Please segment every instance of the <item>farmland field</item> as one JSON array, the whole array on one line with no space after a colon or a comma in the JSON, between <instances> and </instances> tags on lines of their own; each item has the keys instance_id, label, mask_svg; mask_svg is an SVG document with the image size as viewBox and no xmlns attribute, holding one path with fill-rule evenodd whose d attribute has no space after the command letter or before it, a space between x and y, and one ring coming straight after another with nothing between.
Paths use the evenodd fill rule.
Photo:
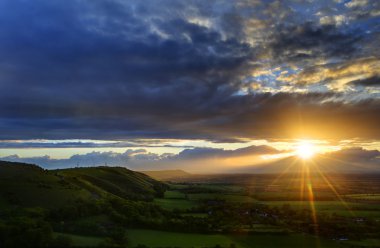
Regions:
<instances>
[{"instance_id":1,"label":"farmland field","mask_svg":"<svg viewBox=\"0 0 380 248\"><path fill-rule=\"evenodd\" d=\"M250 247L249 244L256 244L256 247L292 247L365 247L378 246L380 241L376 233L378 229L374 226L366 230L367 234L359 238L344 229L360 230L371 223L380 223L380 205L378 199L379 184L376 178L364 176L358 179L350 176L336 175L331 175L330 180L336 181L334 188L326 184L324 179L315 177L312 192L312 201L308 191L301 191L299 178L295 182L286 177L280 178L276 175L267 175L260 177L253 175L238 175L227 178L213 176L190 178L182 182L170 182L170 190L166 192L164 199L154 199L156 203L166 209L177 209L182 216L204 219L208 222L217 222L223 234L218 236L212 235L198 236L198 238L206 241L205 245L211 245L207 241L218 242L228 248L228 242L232 242L238 247ZM158 236L163 237L193 240L197 234L164 233ZM154 231L142 230L129 230L133 235L131 242L137 245L140 236L146 233L153 236ZM315 216L313 221L308 223L309 231L300 231L306 227L302 223L308 215ZM198 243L187 242L183 244L174 242L179 247L197 247ZM366 194L362 193L362 185L371 186L372 192ZM250 211L248 206L255 206L258 217L252 217ZM220 215L217 211L230 212L230 218ZM245 221L243 215L248 215L256 225ZM328 231L326 221L336 227ZM228 229L241 234L230 235ZM232 223L237 220L241 222L240 226ZM360 180L360 188L354 185ZM152 246L157 240L150 243L143 243ZM158 243L164 246L169 244L165 243ZM314 236L317 231L320 237ZM342 230L341 233L333 230ZM235 210L241 213L233 213Z\"/></svg>"},{"instance_id":2,"label":"farmland field","mask_svg":"<svg viewBox=\"0 0 380 248\"><path fill-rule=\"evenodd\" d=\"M353 194L351 195L347 195L346 197L354 199L363 200L380 200L380 194Z\"/></svg>"},{"instance_id":3,"label":"farmland field","mask_svg":"<svg viewBox=\"0 0 380 248\"><path fill-rule=\"evenodd\" d=\"M196 194L189 194L188 198L192 201L197 201L211 199L218 199L227 201L232 202L238 202L242 203L247 202L255 202L255 198L254 200L252 197L244 195L231 194L213 193L198 193Z\"/></svg>"},{"instance_id":4,"label":"farmland field","mask_svg":"<svg viewBox=\"0 0 380 248\"><path fill-rule=\"evenodd\" d=\"M207 246L208 247L212 247L218 245L222 247L253 248L251 247L266 248L274 248L281 247L285 248L302 247L306 247L310 248L322 246L328 248L342 247L338 242L324 240L320 240L308 235L302 235L296 234L284 236L282 235L228 235L212 234L208 235L202 234L190 234L171 232L166 232L149 230L135 229L130 229L126 231L130 239L130 244L133 248L138 245L146 245L150 247L171 247L192 248L190 247L198 248Z\"/></svg>"},{"instance_id":5,"label":"farmland field","mask_svg":"<svg viewBox=\"0 0 380 248\"><path fill-rule=\"evenodd\" d=\"M88 236L83 236L65 233L54 233L55 238L56 237L59 236L63 236L68 238L71 240L72 240L73 245L80 247L87 247L96 246L100 244L104 239L103 238Z\"/></svg>"}]
</instances>

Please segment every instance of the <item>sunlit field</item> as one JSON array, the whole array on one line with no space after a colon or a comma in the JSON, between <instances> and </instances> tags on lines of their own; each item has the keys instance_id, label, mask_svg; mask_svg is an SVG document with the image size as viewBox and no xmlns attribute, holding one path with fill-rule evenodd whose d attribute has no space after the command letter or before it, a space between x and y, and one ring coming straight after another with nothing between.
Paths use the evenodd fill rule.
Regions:
<instances>
[{"instance_id":1,"label":"sunlit field","mask_svg":"<svg viewBox=\"0 0 380 248\"><path fill-rule=\"evenodd\" d=\"M302 242L307 242L301 247L352 247L361 246L365 247L380 246L380 240L378 236L378 224L380 220L380 207L378 193L380 189L380 175L325 174L320 171L310 173L307 163L311 161L305 161L305 166L300 173L287 173L272 175L243 175L195 176L180 180L172 179L171 188L165 195L166 202L156 202L166 209L172 201L173 210L206 219L212 223L214 215L218 216L219 230L225 228L235 233L239 233L238 236L229 236L240 247L244 247L244 241L250 240L259 247L277 247L273 242L273 237L279 244L283 242L290 247L295 244L289 240L300 240L299 232L305 235ZM221 211L234 216L225 216L212 211ZM177 201L181 201L183 205L176 209ZM179 236L172 232L167 238ZM244 218L250 219L250 224L245 224ZM250 206L256 206L253 214ZM136 237L135 242L144 242ZM235 220L242 218L240 222ZM187 247L184 243L181 247ZM308 234L311 238L306 238Z\"/></svg>"}]
</instances>

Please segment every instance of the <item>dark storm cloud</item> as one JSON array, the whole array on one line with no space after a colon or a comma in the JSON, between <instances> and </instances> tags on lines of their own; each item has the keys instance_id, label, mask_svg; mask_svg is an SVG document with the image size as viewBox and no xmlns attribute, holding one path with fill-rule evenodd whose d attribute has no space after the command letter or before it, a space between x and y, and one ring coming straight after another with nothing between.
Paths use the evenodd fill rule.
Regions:
<instances>
[{"instance_id":1,"label":"dark storm cloud","mask_svg":"<svg viewBox=\"0 0 380 248\"><path fill-rule=\"evenodd\" d=\"M282 26L278 26L278 32L274 35L272 44L274 57L282 61L293 61L300 62L303 60L318 58L349 58L356 54L356 53L359 48L358 43L362 38L362 33L358 30L341 30L334 25L324 25L320 26L310 22L308 22L302 25Z\"/></svg>"},{"instance_id":2,"label":"dark storm cloud","mask_svg":"<svg viewBox=\"0 0 380 248\"><path fill-rule=\"evenodd\" d=\"M328 25L320 26L317 20L303 20L309 14L294 10L293 2L263 1L242 2L218 1L196 1L189 3L182 1L54 1L40 0L32 1L7 0L0 3L0 128L0 139L115 139L138 138L194 138L218 141L242 138L285 138L293 135L290 127L302 117L302 124L308 127L321 125L327 129L326 136L331 136L332 130L325 123L333 123L335 128L343 130L350 124L356 128L349 132L341 131L333 133L340 137L379 137L379 101L375 99L357 102L329 93L296 94L292 93L268 94L253 92L242 94L243 79L269 59L274 66L285 63L304 63L311 67L315 60L360 57L371 44L361 26L351 28ZM248 23L260 23L264 31L257 32L256 27ZM376 31L371 23L365 23L367 30Z\"/></svg>"},{"instance_id":3,"label":"dark storm cloud","mask_svg":"<svg viewBox=\"0 0 380 248\"><path fill-rule=\"evenodd\" d=\"M175 145L162 144L162 142L151 142L147 141L145 142L131 141L126 142L122 141L110 142L94 142L88 141L90 142L78 141L71 142L63 141L58 142L50 141L40 142L36 141L32 142L23 140L21 141L4 141L0 142L0 148L12 149L19 148L115 148L138 147L164 147L171 148L169 147L180 148L193 148L193 146Z\"/></svg>"},{"instance_id":4,"label":"dark storm cloud","mask_svg":"<svg viewBox=\"0 0 380 248\"><path fill-rule=\"evenodd\" d=\"M361 86L366 86L364 87L371 86L380 86L380 76L378 75L363 79L355 80L351 82L350 83L354 85Z\"/></svg>"},{"instance_id":5,"label":"dark storm cloud","mask_svg":"<svg viewBox=\"0 0 380 248\"><path fill-rule=\"evenodd\" d=\"M302 135L302 132L292 133L294 128L304 126L306 135L308 129L321 131L316 137L332 138L362 137L369 138L377 138L379 134L377 130L380 123L379 115L380 109L379 100L369 100L352 103L345 103L339 100L334 101L334 96L323 94L275 94L277 95L267 94L251 96L237 96L226 99L218 99L203 108L196 102L184 102L174 97L168 99L175 105L167 105L162 110L162 104L152 104L152 107L135 105L130 113L122 104L108 108L110 112L114 111L119 112L119 118L117 115L106 118L107 112L103 116L98 113L92 115L91 109L82 112L88 117L78 117L74 119L44 119L40 118L35 121L31 119L1 121L2 129L8 129L7 133L2 133L2 137L23 138L27 137L34 138L65 138L71 137L80 138L115 139L134 137L191 138L202 138L217 140L233 137L272 138L286 138L292 136ZM189 104L200 108L196 109L188 108ZM135 123L131 125L131 118ZM143 119L138 112L142 113ZM27 125L28 129L24 130Z\"/></svg>"},{"instance_id":6,"label":"dark storm cloud","mask_svg":"<svg viewBox=\"0 0 380 248\"><path fill-rule=\"evenodd\" d=\"M8 148L6 149L13 148L70 148L91 147L97 148L101 147L128 147L130 145L128 144L124 144L120 146L118 142L112 143L100 144L92 142L61 142L57 143L51 142L38 142L18 141L14 142L10 141L8 142L0 142L0 148Z\"/></svg>"}]
</instances>

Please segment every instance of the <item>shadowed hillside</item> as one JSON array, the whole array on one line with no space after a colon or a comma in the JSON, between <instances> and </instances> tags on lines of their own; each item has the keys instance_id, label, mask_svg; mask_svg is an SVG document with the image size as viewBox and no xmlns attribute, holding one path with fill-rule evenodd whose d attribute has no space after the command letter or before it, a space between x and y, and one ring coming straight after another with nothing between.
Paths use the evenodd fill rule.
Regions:
<instances>
[{"instance_id":1,"label":"shadowed hillside","mask_svg":"<svg viewBox=\"0 0 380 248\"><path fill-rule=\"evenodd\" d=\"M166 185L155 180L144 174L119 167L106 167L78 168L48 171L34 165L25 164L0 161L0 203L4 205L18 205L28 207L58 207L77 200L94 199L110 196L114 196L126 199L145 200L153 199L153 197L163 195Z\"/></svg>"},{"instance_id":2,"label":"shadowed hillside","mask_svg":"<svg viewBox=\"0 0 380 248\"><path fill-rule=\"evenodd\" d=\"M162 219L164 212L160 207L153 205L153 199L163 197L164 193L168 186L151 178L144 174L119 167L106 167L78 168L47 171L35 165L0 161L0 247L76 247L80 246L91 247L125 247L126 241L124 227L142 227L149 226L154 220L151 216Z\"/></svg>"}]
</instances>

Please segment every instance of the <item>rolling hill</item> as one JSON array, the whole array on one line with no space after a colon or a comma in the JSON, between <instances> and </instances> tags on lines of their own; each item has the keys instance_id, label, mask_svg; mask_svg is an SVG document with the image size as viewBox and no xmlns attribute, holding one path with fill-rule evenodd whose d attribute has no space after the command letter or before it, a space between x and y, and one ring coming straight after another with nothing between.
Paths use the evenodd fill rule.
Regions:
<instances>
[{"instance_id":1,"label":"rolling hill","mask_svg":"<svg viewBox=\"0 0 380 248\"><path fill-rule=\"evenodd\" d=\"M142 173L132 171L125 168L117 167L104 167L78 168L55 170L48 171L34 165L19 163L0 161L0 206L7 206L15 205L25 207L39 207L52 208L61 206L79 199L97 199L109 196L113 196L125 199L142 200L146 200L151 199L156 196L162 195L166 188L166 185L153 179Z\"/></svg>"}]
</instances>

